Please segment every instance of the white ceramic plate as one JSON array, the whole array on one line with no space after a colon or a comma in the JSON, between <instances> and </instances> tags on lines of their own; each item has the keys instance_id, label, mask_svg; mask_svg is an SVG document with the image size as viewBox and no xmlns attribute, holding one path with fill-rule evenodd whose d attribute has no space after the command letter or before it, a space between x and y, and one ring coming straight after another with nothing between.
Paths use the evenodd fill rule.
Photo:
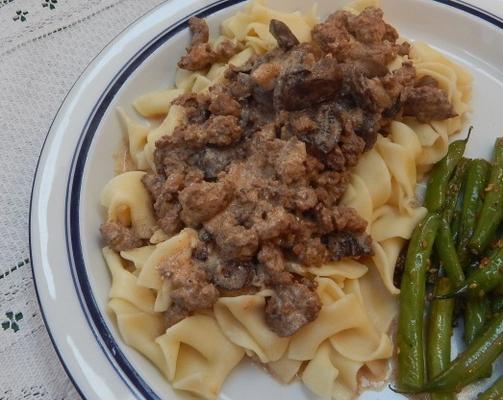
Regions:
<instances>
[{"instance_id":1,"label":"white ceramic plate","mask_svg":"<svg viewBox=\"0 0 503 400\"><path fill-rule=\"evenodd\" d=\"M31 256L35 281L46 324L62 362L84 399L128 399L132 398L165 399L181 398L150 363L138 353L121 342L116 329L106 312L110 278L101 255L98 229L104 213L98 202L100 190L113 175L112 155L121 141L121 132L115 111L117 104L128 108L137 95L172 84L176 63L189 41L186 19L193 14L206 17L215 32L222 19L243 6L242 0L170 0L135 22L102 51L72 88L54 120L41 155L34 183L30 220ZM496 135L503 133L503 19L462 2L447 0L382 0L386 18L399 29L402 35L414 40L424 40L445 52L472 71L475 78L472 123L476 128L468 150L468 155L489 157ZM249 363L243 363L229 378L222 391L221 399L309 399L314 397L298 383L288 386L279 385L268 374ZM285 10L306 9L312 1L294 0L269 0L272 6ZM320 15L325 16L345 4L346 0L318 0ZM365 392L361 399L397 399L402 397L387 390L380 392ZM474 398L473 393L465 393L460 398ZM497 369L501 372L501 361Z\"/></svg>"}]
</instances>

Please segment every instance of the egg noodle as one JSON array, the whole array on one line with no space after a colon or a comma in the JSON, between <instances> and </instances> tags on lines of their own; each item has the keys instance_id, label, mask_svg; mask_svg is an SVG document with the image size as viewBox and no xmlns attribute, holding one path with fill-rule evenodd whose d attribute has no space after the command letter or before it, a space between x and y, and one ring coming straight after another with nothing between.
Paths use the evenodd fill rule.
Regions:
<instances>
[{"instance_id":1,"label":"egg noodle","mask_svg":"<svg viewBox=\"0 0 503 400\"><path fill-rule=\"evenodd\" d=\"M425 43L413 43L409 56L398 57L389 68L399 67L406 60L412 61L419 78L426 75L434 77L446 92L457 116L446 120L423 124L411 117L391 122L387 137L379 135L374 148L363 155L353 171L351 182L341 201L342 205L353 207L368 223L368 233L372 235L374 256L368 259L331 262L316 268L300 268L300 273L314 274L322 307L317 319L303 327L291 337L279 337L266 326L264 310L269 289L252 295L219 298L212 310L185 318L166 330L162 314L169 308L169 287L159 274L158 267L162 259L195 245L197 232L188 228L169 239L156 225L151 199L142 182L143 175L154 168L155 142L186 120L183 108L170 102L185 92L202 92L223 79L227 64L215 63L208 71L193 72L178 70L175 88L146 93L135 100L134 109L145 118L164 116L162 123L155 127L135 120L123 110L118 110L126 128L129 152L136 169L116 175L103 190L100 203L107 209L107 221L118 221L133 228L139 237L150 240L150 245L118 253L106 247L102 250L112 278L109 305L123 341L147 357L176 388L209 399L217 398L223 382L244 356L249 356L261 363L281 382L288 383L298 376L307 388L322 398L342 400L354 398L367 382L387 379L393 345L389 331L396 314L399 289L393 285L393 274L398 255L427 210L417 205L416 190L417 180L447 153L449 137L461 129L471 95L471 75ZM254 1L221 24L221 35L210 43L215 46L224 39L241 42L244 49L229 60L232 65L241 66L254 54L262 54L278 45L269 31L269 21L274 18L285 22L301 43L311 41L311 29L318 23L315 7L308 14L279 12L268 8L263 1ZM378 1L355 1L344 9L358 13L368 6L379 6Z\"/></svg>"}]
</instances>

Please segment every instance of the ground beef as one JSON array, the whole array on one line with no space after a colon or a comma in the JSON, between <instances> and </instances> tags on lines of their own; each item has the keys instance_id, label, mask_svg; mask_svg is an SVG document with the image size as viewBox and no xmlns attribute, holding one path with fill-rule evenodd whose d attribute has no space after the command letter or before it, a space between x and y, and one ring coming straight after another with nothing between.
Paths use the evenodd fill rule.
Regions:
<instances>
[{"instance_id":1,"label":"ground beef","mask_svg":"<svg viewBox=\"0 0 503 400\"><path fill-rule=\"evenodd\" d=\"M210 281L207 270L199 263L192 260L192 249L186 249L163 259L159 266L159 271L162 277L170 281L170 298L177 308L189 313L198 310L211 308L219 297L219 293L217 289Z\"/></svg>"},{"instance_id":2,"label":"ground beef","mask_svg":"<svg viewBox=\"0 0 503 400\"><path fill-rule=\"evenodd\" d=\"M291 139L282 148L279 153L275 163L275 168L278 175L283 182L290 183L300 180L306 173L306 168L305 164L307 156L306 148L304 143L296 139Z\"/></svg>"},{"instance_id":3,"label":"ground beef","mask_svg":"<svg viewBox=\"0 0 503 400\"><path fill-rule=\"evenodd\" d=\"M346 257L358 258L363 256L372 255L371 241L369 236L365 235L341 231L343 232L336 232L331 234L326 238L327 242L327 246L333 260L339 260Z\"/></svg>"},{"instance_id":4,"label":"ground beef","mask_svg":"<svg viewBox=\"0 0 503 400\"><path fill-rule=\"evenodd\" d=\"M143 245L144 241L136 235L133 229L125 227L119 223L113 222L107 222L101 225L100 230L101 234L106 245L113 250L118 252L132 249Z\"/></svg>"},{"instance_id":5,"label":"ground beef","mask_svg":"<svg viewBox=\"0 0 503 400\"><path fill-rule=\"evenodd\" d=\"M277 39L278 47L237 67L232 65L226 70L224 82L203 93L186 93L173 102L185 109L187 120L157 142L154 155L155 171L144 176L143 182L151 195L158 224L169 236L188 226L197 229L200 241L194 248L164 260L159 270L171 286L172 307L165 313L168 326L199 310L211 307L219 296L246 293L269 288L275 292L266 305L266 322L279 336L289 336L316 317L321 306L312 279L298 276L300 270L290 267L299 264L314 267L346 257L357 258L372 255L371 239L366 232L366 222L352 209L338 204L351 179L351 170L393 119L406 115L416 116L420 121L444 119L454 115L447 96L432 77L417 78L415 68L407 62L391 73L387 66L397 55L409 53L408 43L397 43L398 35L394 28L384 22L381 9L368 8L358 15L339 10L312 30L313 43L300 43L284 23L272 20L269 31ZM208 43L208 28L202 19L190 19L193 43L178 65L189 70L207 69L213 62L226 60L241 48L239 44L225 40L213 49ZM113 225L102 229L105 240L117 249L141 245L130 229Z\"/></svg>"},{"instance_id":6,"label":"ground beef","mask_svg":"<svg viewBox=\"0 0 503 400\"><path fill-rule=\"evenodd\" d=\"M280 75L282 69L281 65L273 63L264 63L259 66L255 69L251 75L254 84L258 85L262 89L268 91L272 90L276 85L278 76Z\"/></svg>"},{"instance_id":7,"label":"ground beef","mask_svg":"<svg viewBox=\"0 0 503 400\"><path fill-rule=\"evenodd\" d=\"M178 198L182 207L181 214L182 221L188 226L197 226L203 222L208 220L213 217L221 211L226 208L232 197L234 189L232 183L228 181L220 182L205 182L195 183L188 186L180 192Z\"/></svg>"},{"instance_id":8,"label":"ground beef","mask_svg":"<svg viewBox=\"0 0 503 400\"><path fill-rule=\"evenodd\" d=\"M234 99L231 95L223 91L220 93L216 93L212 99L209 107L209 111L213 114L218 115L240 117L241 113L241 106L239 102Z\"/></svg>"},{"instance_id":9,"label":"ground beef","mask_svg":"<svg viewBox=\"0 0 503 400\"><path fill-rule=\"evenodd\" d=\"M398 36L395 30L382 20L382 10L370 7L357 16L355 16L346 11L338 11L332 15L324 22L315 26L313 30L313 40L325 51L333 55L341 62L345 61L363 59L371 59L381 64L386 65L394 59L399 53L406 51L401 44L395 43Z\"/></svg>"},{"instance_id":10,"label":"ground beef","mask_svg":"<svg viewBox=\"0 0 503 400\"><path fill-rule=\"evenodd\" d=\"M281 249L271 244L265 244L261 249L257 257L258 260L263 269L268 280L268 285L275 285L281 284L288 285L292 280L291 274L285 271L285 261Z\"/></svg>"},{"instance_id":11,"label":"ground beef","mask_svg":"<svg viewBox=\"0 0 503 400\"><path fill-rule=\"evenodd\" d=\"M208 43L199 43L201 44L192 45L190 49L187 51L187 55L183 56L178 63L178 68L185 69L191 71L196 71L205 69L210 67L218 59L216 54Z\"/></svg>"},{"instance_id":12,"label":"ground beef","mask_svg":"<svg viewBox=\"0 0 503 400\"><path fill-rule=\"evenodd\" d=\"M341 68L335 59L328 57L324 57L311 66L307 63L284 69L277 80L277 84L274 90L274 100L275 108L279 109L294 110L304 109L313 105L324 101L334 96L341 88L343 80Z\"/></svg>"},{"instance_id":13,"label":"ground beef","mask_svg":"<svg viewBox=\"0 0 503 400\"><path fill-rule=\"evenodd\" d=\"M270 329L275 332L278 336L283 337L291 336L303 326L316 319L321 308L321 302L316 292L311 290L306 286L297 282L293 282L286 285L282 285L275 288L273 296L268 300L265 309L265 314L266 322Z\"/></svg>"},{"instance_id":14,"label":"ground beef","mask_svg":"<svg viewBox=\"0 0 503 400\"><path fill-rule=\"evenodd\" d=\"M211 283L207 283L199 285L192 284L179 287L170 291L170 297L172 301L180 307L190 312L203 309L208 309L212 308L214 303L218 300L219 293L216 287Z\"/></svg>"},{"instance_id":15,"label":"ground beef","mask_svg":"<svg viewBox=\"0 0 503 400\"><path fill-rule=\"evenodd\" d=\"M192 92L190 92L182 95L175 99L172 104L177 105L184 107L184 110L189 123L195 123L193 124L201 123L207 120L209 113L208 109L211 103L211 97L204 93L197 94Z\"/></svg>"},{"instance_id":16,"label":"ground beef","mask_svg":"<svg viewBox=\"0 0 503 400\"><path fill-rule=\"evenodd\" d=\"M219 250L221 257L226 260L230 260L247 261L251 260L256 253L259 247L259 238L255 229L242 226L231 212L229 209L216 216L204 225L206 230L212 235Z\"/></svg>"},{"instance_id":17,"label":"ground beef","mask_svg":"<svg viewBox=\"0 0 503 400\"><path fill-rule=\"evenodd\" d=\"M348 19L348 29L351 33L359 42L369 44L378 44L382 42L386 34L387 36L387 40L395 41L398 37L398 35L394 29L383 21L383 12L381 9L369 7L364 10L358 15L352 18Z\"/></svg>"},{"instance_id":18,"label":"ground beef","mask_svg":"<svg viewBox=\"0 0 503 400\"><path fill-rule=\"evenodd\" d=\"M203 173L205 179L212 180L216 179L219 173L226 170L226 169L233 160L237 160L243 158L243 149L238 147L227 147L223 148L209 147L205 147L195 154L191 160Z\"/></svg>"},{"instance_id":19,"label":"ground beef","mask_svg":"<svg viewBox=\"0 0 503 400\"><path fill-rule=\"evenodd\" d=\"M242 46L239 43L231 41L225 38L221 43L218 44L215 50L216 57L218 61L222 62L226 61L242 50Z\"/></svg>"},{"instance_id":20,"label":"ground beef","mask_svg":"<svg viewBox=\"0 0 503 400\"><path fill-rule=\"evenodd\" d=\"M239 290L249 285L253 278L254 273L253 263L233 262L225 263L219 262L213 270L212 273L212 282L219 288L226 290Z\"/></svg>"},{"instance_id":21,"label":"ground beef","mask_svg":"<svg viewBox=\"0 0 503 400\"><path fill-rule=\"evenodd\" d=\"M208 42L209 36L209 30L205 20L193 16L189 21L189 27L192 34L191 46L187 50L187 54L181 58L178 64L178 68L194 71L202 70L210 67L213 63L226 61L241 50L240 45L229 40L223 40L214 50Z\"/></svg>"},{"instance_id":22,"label":"ground beef","mask_svg":"<svg viewBox=\"0 0 503 400\"><path fill-rule=\"evenodd\" d=\"M203 124L191 123L176 127L172 135L161 139L162 143L156 147L173 147L182 144L189 147L196 148L201 148L207 144L218 146L225 146L230 145L239 140L242 134L242 130L237 117L230 115L211 115Z\"/></svg>"},{"instance_id":23,"label":"ground beef","mask_svg":"<svg viewBox=\"0 0 503 400\"><path fill-rule=\"evenodd\" d=\"M197 17L191 17L188 22L189 27L192 37L191 44L196 45L200 44L207 43L209 39L209 29L207 24L205 20Z\"/></svg>"},{"instance_id":24,"label":"ground beef","mask_svg":"<svg viewBox=\"0 0 503 400\"><path fill-rule=\"evenodd\" d=\"M288 50L295 46L299 44L299 41L291 31L287 25L281 21L272 19L269 27L270 32L278 42L278 47L282 49Z\"/></svg>"},{"instance_id":25,"label":"ground beef","mask_svg":"<svg viewBox=\"0 0 503 400\"><path fill-rule=\"evenodd\" d=\"M420 122L427 123L436 120L442 120L456 116L452 106L448 99L446 92L429 84L430 85L416 87L407 92L407 94L404 105L404 115L416 117Z\"/></svg>"},{"instance_id":26,"label":"ground beef","mask_svg":"<svg viewBox=\"0 0 503 400\"><path fill-rule=\"evenodd\" d=\"M164 313L164 317L166 328L168 328L174 325L178 322L189 316L190 316L190 312L186 309L176 303L172 303L169 307Z\"/></svg>"}]
</instances>

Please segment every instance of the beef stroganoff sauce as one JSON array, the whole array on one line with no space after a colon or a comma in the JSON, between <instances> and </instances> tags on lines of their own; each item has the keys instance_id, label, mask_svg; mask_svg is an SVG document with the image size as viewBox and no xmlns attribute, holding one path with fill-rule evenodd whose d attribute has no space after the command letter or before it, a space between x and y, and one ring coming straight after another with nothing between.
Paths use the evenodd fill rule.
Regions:
<instances>
[{"instance_id":1,"label":"beef stroganoff sauce","mask_svg":"<svg viewBox=\"0 0 503 400\"><path fill-rule=\"evenodd\" d=\"M397 288L393 285L393 274L398 255L427 210L415 200L417 178L446 154L448 137L460 130L471 95L471 79L468 73L425 44L406 42L384 19L376 1L358 1L318 22L313 11L309 14L277 12L258 0L222 23L221 36L212 41L205 21L194 17L189 22L193 42L179 62L175 88L142 95L133 105L143 118L163 118L161 123L149 126L119 110L127 132L130 159L136 167L113 178L102 191L101 202L109 211L100 231L106 245L103 252L112 276L109 305L116 316L118 328L124 341L148 357L175 387L209 399L216 398L226 377L245 355L261 362L284 384L298 376L311 391L324 398L351 399L362 389L362 381L383 381L393 349L389 328L396 315Z\"/></svg>"}]
</instances>

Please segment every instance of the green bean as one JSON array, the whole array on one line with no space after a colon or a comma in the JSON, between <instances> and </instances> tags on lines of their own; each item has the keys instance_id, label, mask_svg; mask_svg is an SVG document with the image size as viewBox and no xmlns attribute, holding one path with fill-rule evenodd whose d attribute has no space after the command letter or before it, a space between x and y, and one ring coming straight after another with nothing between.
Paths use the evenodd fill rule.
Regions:
<instances>
[{"instance_id":1,"label":"green bean","mask_svg":"<svg viewBox=\"0 0 503 400\"><path fill-rule=\"evenodd\" d=\"M444 298L452 297L461 294L467 294L471 297L480 297L497 287L503 279L503 247L496 250L489 258L485 258L480 261L479 268L474 271L465 281L465 283L446 296L441 297Z\"/></svg>"},{"instance_id":2,"label":"green bean","mask_svg":"<svg viewBox=\"0 0 503 400\"><path fill-rule=\"evenodd\" d=\"M464 273L458 259L453 241L449 224L445 216L442 216L440 222L437 235L435 242L435 248L437 253L448 276L456 288L462 285L465 279Z\"/></svg>"},{"instance_id":3,"label":"green bean","mask_svg":"<svg viewBox=\"0 0 503 400\"><path fill-rule=\"evenodd\" d=\"M481 297L483 298L475 298L467 300L464 316L464 337L465 343L469 345L483 330L491 312L490 303L486 296Z\"/></svg>"},{"instance_id":4,"label":"green bean","mask_svg":"<svg viewBox=\"0 0 503 400\"><path fill-rule=\"evenodd\" d=\"M435 165L430 176L426 192L424 205L431 213L440 210L444 205L449 180L459 162L463 156L470 133L467 138L463 140L458 140L450 144L447 155Z\"/></svg>"},{"instance_id":5,"label":"green bean","mask_svg":"<svg viewBox=\"0 0 503 400\"><path fill-rule=\"evenodd\" d=\"M398 352L398 382L400 387L408 389L417 389L421 388L425 380L423 333L423 322L426 279L426 273L440 219L439 214L431 213L416 227L409 243L404 272L402 277L400 299L400 309L397 338Z\"/></svg>"},{"instance_id":6,"label":"green bean","mask_svg":"<svg viewBox=\"0 0 503 400\"><path fill-rule=\"evenodd\" d=\"M433 378L447 368L450 363L451 349L452 323L455 300L453 299L445 300L433 300L432 302L429 320L427 343L427 368L429 380ZM447 278L440 278L437 282L435 290L435 295L440 295L448 293L452 287L450 280ZM451 400L456 397L451 393L438 393L431 396L432 400Z\"/></svg>"},{"instance_id":7,"label":"green bean","mask_svg":"<svg viewBox=\"0 0 503 400\"><path fill-rule=\"evenodd\" d=\"M477 337L468 348L453 361L448 368L424 385L416 392L456 392L462 389L466 385L479 377L486 369L490 367L503 350L503 312L494 318L489 326L484 333Z\"/></svg>"},{"instance_id":8,"label":"green bean","mask_svg":"<svg viewBox=\"0 0 503 400\"><path fill-rule=\"evenodd\" d=\"M495 381L493 385L484 392L479 394L477 398L477 400L499 400L503 399L503 376L499 376L501 377L496 381Z\"/></svg>"},{"instance_id":9,"label":"green bean","mask_svg":"<svg viewBox=\"0 0 503 400\"><path fill-rule=\"evenodd\" d=\"M484 189L487 187L487 183L491 166L487 160L479 159L470 161L466 176L464 191L464 199L462 207L460 233L457 248L460 263L465 268L470 259L469 242L473 235L475 229L477 218L483 204Z\"/></svg>"},{"instance_id":10,"label":"green bean","mask_svg":"<svg viewBox=\"0 0 503 400\"><path fill-rule=\"evenodd\" d=\"M469 345L478 334L482 331L490 313L490 303L485 295L480 297L479 296L466 299L464 306L464 339L466 344ZM468 276L479 270L480 264L478 261L473 261L468 267L466 272Z\"/></svg>"},{"instance_id":11,"label":"green bean","mask_svg":"<svg viewBox=\"0 0 503 400\"><path fill-rule=\"evenodd\" d=\"M496 141L494 153L494 160L489 179L489 183L485 190L487 191L477 224L472 238L470 242L470 248L477 254L482 254L493 238L499 225L503 218L503 137L499 137Z\"/></svg>"},{"instance_id":12,"label":"green bean","mask_svg":"<svg viewBox=\"0 0 503 400\"><path fill-rule=\"evenodd\" d=\"M463 190L465 181L466 172L468 168L470 160L466 159L462 159L459 165L461 180L461 186L456 186L453 190L455 190L459 187L460 188L455 194L451 194L456 197L456 201L452 207L450 203L446 203L446 207L444 207L444 215L448 216L452 213L451 222L451 231L453 239L454 244L457 245L460 232L461 222L461 217L464 200ZM451 206L451 212L447 209Z\"/></svg>"},{"instance_id":13,"label":"green bean","mask_svg":"<svg viewBox=\"0 0 503 400\"><path fill-rule=\"evenodd\" d=\"M456 205L462 205L462 200L463 194L462 190L464 179L470 163L470 160L466 158L462 158L456 167L452 177L449 181L448 188L442 214L450 224L452 221L455 214L456 209ZM459 211L462 209L459 207Z\"/></svg>"},{"instance_id":14,"label":"green bean","mask_svg":"<svg viewBox=\"0 0 503 400\"><path fill-rule=\"evenodd\" d=\"M494 290L495 293L501 295L499 296L503 296L503 279L500 283Z\"/></svg>"},{"instance_id":15,"label":"green bean","mask_svg":"<svg viewBox=\"0 0 503 400\"><path fill-rule=\"evenodd\" d=\"M503 311L503 297L501 296L496 296L498 297L494 297L491 301L491 312L494 313L498 313Z\"/></svg>"}]
</instances>

